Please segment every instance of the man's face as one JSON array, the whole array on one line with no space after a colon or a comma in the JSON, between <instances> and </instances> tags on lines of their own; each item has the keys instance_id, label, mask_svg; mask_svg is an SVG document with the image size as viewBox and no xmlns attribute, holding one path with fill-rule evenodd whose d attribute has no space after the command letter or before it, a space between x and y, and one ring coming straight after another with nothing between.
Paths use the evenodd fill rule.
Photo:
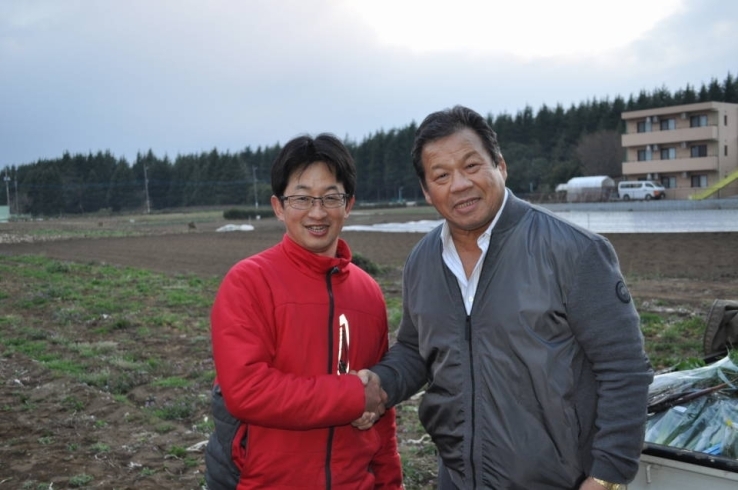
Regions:
<instances>
[{"instance_id":1,"label":"man's face","mask_svg":"<svg viewBox=\"0 0 738 490\"><path fill-rule=\"evenodd\" d=\"M423 189L426 201L434 207L447 221L453 236L470 235L476 238L484 232L501 207L504 196L507 173L504 159L496 166L484 146L480 138L473 130L466 128L444 138L426 144L421 155L425 173L426 188Z\"/></svg>"},{"instance_id":2,"label":"man's face","mask_svg":"<svg viewBox=\"0 0 738 490\"><path fill-rule=\"evenodd\" d=\"M271 203L277 218L285 223L287 235L300 246L316 254L335 257L336 253L338 237L353 205L354 197L350 198L346 205L336 208L326 208L319 202L314 202L309 209L302 210L292 207L287 200L280 204L278 196L272 196ZM335 176L324 162L316 162L304 169L299 170L290 175L287 186L284 192L285 196L301 195L305 196L320 197L331 194L346 193L343 184L338 182Z\"/></svg>"}]
</instances>

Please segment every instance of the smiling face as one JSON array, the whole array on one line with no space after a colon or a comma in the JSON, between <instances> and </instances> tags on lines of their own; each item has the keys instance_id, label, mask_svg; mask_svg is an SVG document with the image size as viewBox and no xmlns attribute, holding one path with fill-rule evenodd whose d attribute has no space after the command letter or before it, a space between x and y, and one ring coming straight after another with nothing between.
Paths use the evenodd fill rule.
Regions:
<instances>
[{"instance_id":1,"label":"smiling face","mask_svg":"<svg viewBox=\"0 0 738 490\"><path fill-rule=\"evenodd\" d=\"M320 202L314 202L310 208L306 210L296 209L290 206L288 202L281 202L277 196L272 196L271 201L275 214L279 220L285 223L287 235L300 246L314 253L335 258L339 234L354 203L354 197L350 198L345 205L337 208L325 208ZM301 195L316 197L322 197L326 195L346 192L343 184L338 182L335 176L324 162L315 162L306 167L298 169L290 175L287 186L284 191L284 196Z\"/></svg>"},{"instance_id":2,"label":"smiling face","mask_svg":"<svg viewBox=\"0 0 738 490\"><path fill-rule=\"evenodd\" d=\"M495 166L491 156L484 146L481 139L473 130L465 128L443 138L427 143L424 147L421 155L425 176L425 185L423 191L427 202L435 207L448 223L453 238L470 238L475 240L484 232L496 215L503 202L507 172L504 159L500 158L500 163Z\"/></svg>"}]
</instances>

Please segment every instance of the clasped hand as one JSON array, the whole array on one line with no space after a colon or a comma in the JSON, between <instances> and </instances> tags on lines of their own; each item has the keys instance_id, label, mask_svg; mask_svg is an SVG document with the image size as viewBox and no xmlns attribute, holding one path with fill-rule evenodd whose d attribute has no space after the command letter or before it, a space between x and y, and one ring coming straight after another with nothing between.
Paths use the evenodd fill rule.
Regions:
<instances>
[{"instance_id":1,"label":"clasped hand","mask_svg":"<svg viewBox=\"0 0 738 490\"><path fill-rule=\"evenodd\" d=\"M362 416L351 424L361 430L366 430L372 427L375 422L385 413L388 399L387 393L381 388L381 380L377 374L367 369L363 369L357 372L351 372L357 375L361 379L365 389L365 410Z\"/></svg>"}]
</instances>

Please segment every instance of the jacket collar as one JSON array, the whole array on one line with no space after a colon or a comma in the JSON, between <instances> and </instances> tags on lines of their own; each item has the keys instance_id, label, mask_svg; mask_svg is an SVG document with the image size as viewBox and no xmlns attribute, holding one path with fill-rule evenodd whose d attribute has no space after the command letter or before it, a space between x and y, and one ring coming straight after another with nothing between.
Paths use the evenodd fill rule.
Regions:
<instances>
[{"instance_id":1,"label":"jacket collar","mask_svg":"<svg viewBox=\"0 0 738 490\"><path fill-rule=\"evenodd\" d=\"M515 196L510 189L507 189L508 195L507 203L504 207L497 223L492 231L493 234L507 230L515 226L530 209L531 205Z\"/></svg>"},{"instance_id":2,"label":"jacket collar","mask_svg":"<svg viewBox=\"0 0 738 490\"><path fill-rule=\"evenodd\" d=\"M352 258L351 251L347 243L343 239L338 238L337 257L328 257L316 254L307 250L295 242L285 233L282 242L282 247L289 260L299 269L312 274L316 274L323 276L333 268L338 268L338 274L345 273L348 266Z\"/></svg>"}]
</instances>

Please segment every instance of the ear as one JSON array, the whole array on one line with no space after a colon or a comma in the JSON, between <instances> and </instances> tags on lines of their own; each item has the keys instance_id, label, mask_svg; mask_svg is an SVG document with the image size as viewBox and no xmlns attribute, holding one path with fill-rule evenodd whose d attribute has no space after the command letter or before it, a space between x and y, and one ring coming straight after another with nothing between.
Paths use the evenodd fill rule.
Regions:
<instances>
[{"instance_id":1,"label":"ear","mask_svg":"<svg viewBox=\"0 0 738 490\"><path fill-rule=\"evenodd\" d=\"M503 180L506 180L507 176L507 172L506 163L504 159L504 157L501 157L499 162L497 166L503 178Z\"/></svg>"},{"instance_id":2,"label":"ear","mask_svg":"<svg viewBox=\"0 0 738 490\"><path fill-rule=\"evenodd\" d=\"M348 200L346 204L344 214L344 218L348 218L353 207L355 203L355 196L351 196Z\"/></svg>"},{"instance_id":3,"label":"ear","mask_svg":"<svg viewBox=\"0 0 738 490\"><path fill-rule=\"evenodd\" d=\"M429 205L433 206L433 203L431 198L422 180L420 180L420 186L423 193L426 201Z\"/></svg>"},{"instance_id":4,"label":"ear","mask_svg":"<svg viewBox=\"0 0 738 490\"><path fill-rule=\"evenodd\" d=\"M284 214L284 207L282 201L280 201L278 197L272 194L270 201L275 215L279 220L283 222L285 221Z\"/></svg>"}]
</instances>

